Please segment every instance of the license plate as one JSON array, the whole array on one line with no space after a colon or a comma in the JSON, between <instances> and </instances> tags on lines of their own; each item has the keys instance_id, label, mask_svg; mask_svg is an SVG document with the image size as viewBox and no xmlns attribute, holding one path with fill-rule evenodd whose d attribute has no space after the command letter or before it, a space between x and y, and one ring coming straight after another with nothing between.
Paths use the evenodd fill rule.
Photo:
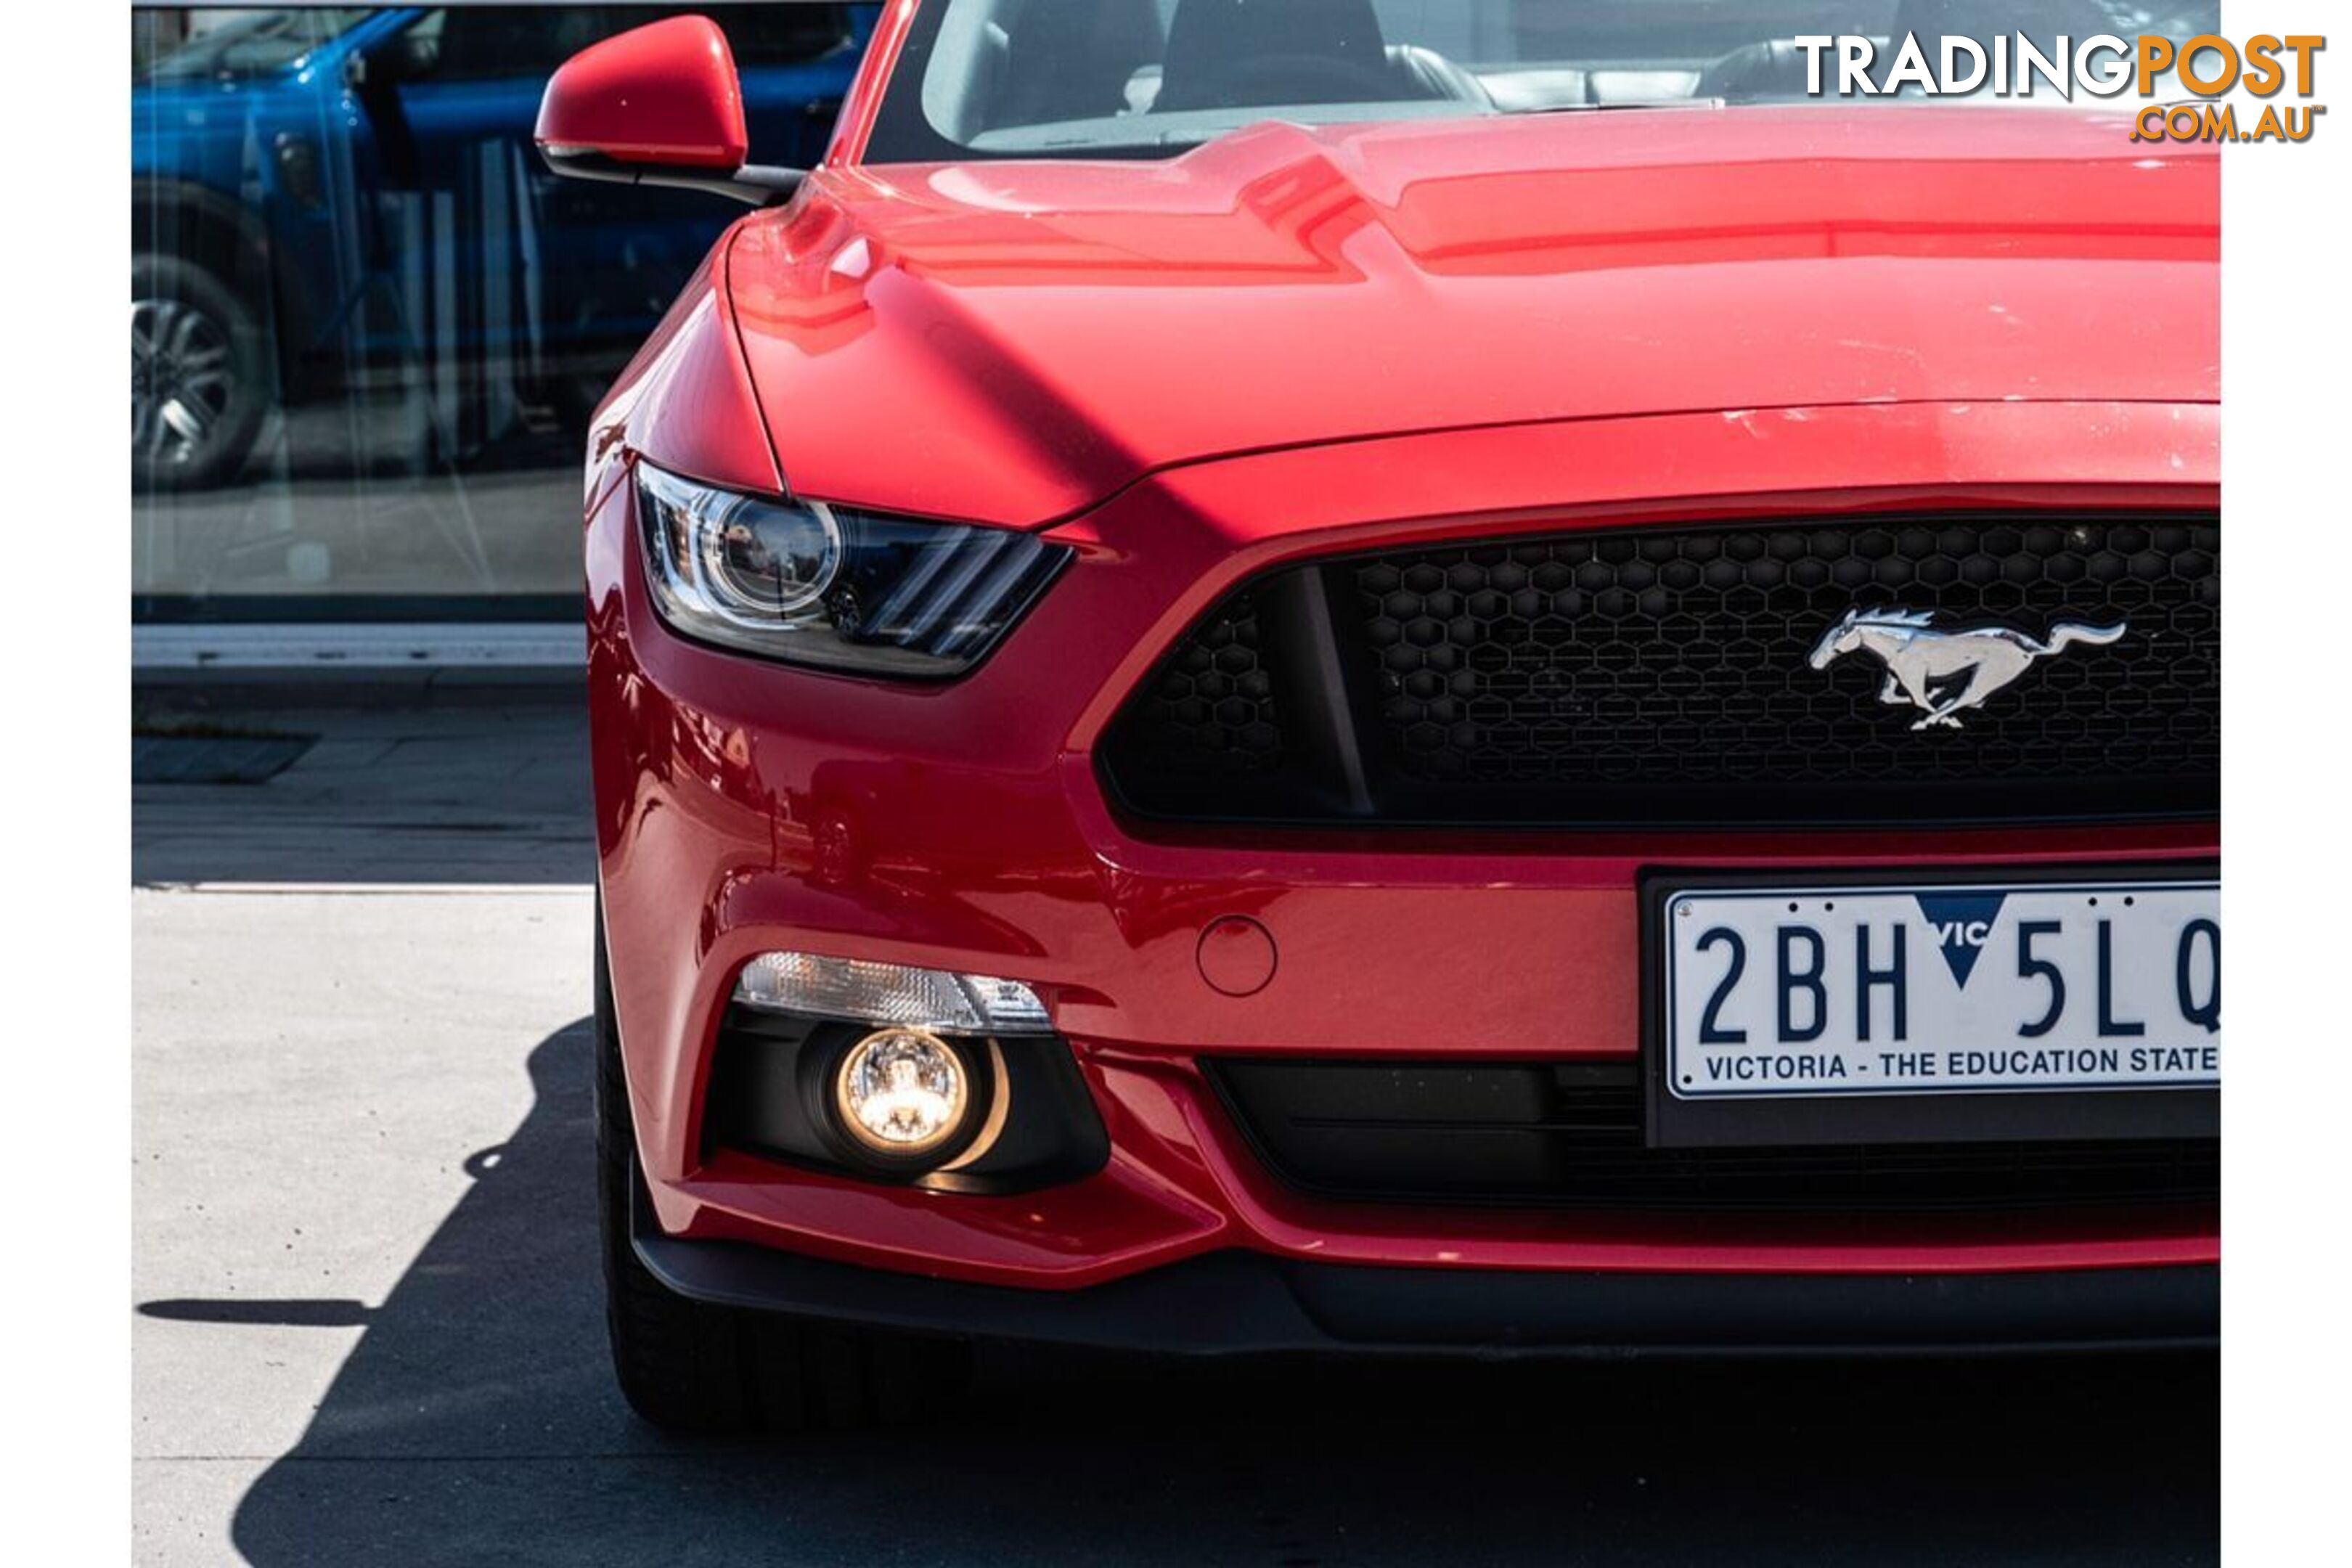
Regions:
<instances>
[{"instance_id":1,"label":"license plate","mask_svg":"<svg viewBox=\"0 0 2352 1568\"><path fill-rule=\"evenodd\" d=\"M1863 1096L2017 1095L2056 1091L2212 1089L2220 1078L2219 884L2214 880L2113 882L1937 883L1671 889L1661 901L1663 1089L1676 1101L1813 1100Z\"/></svg>"}]
</instances>

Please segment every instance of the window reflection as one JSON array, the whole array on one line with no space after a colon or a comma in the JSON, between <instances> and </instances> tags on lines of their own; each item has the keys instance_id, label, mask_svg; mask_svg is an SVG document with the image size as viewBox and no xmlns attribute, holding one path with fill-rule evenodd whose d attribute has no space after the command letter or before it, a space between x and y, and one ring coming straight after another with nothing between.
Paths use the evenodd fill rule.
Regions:
<instances>
[{"instance_id":1,"label":"window reflection","mask_svg":"<svg viewBox=\"0 0 2352 1568\"><path fill-rule=\"evenodd\" d=\"M706 196L555 180L538 162L529 141L545 77L569 55L607 35L698 7L594 5L291 9L155 8L135 14L133 59L132 410L135 612L150 618L284 616L301 595L354 616L577 614L578 468L587 413L738 208ZM873 5L719 6L742 75L755 159L803 165L818 157L876 16Z\"/></svg>"}]
</instances>

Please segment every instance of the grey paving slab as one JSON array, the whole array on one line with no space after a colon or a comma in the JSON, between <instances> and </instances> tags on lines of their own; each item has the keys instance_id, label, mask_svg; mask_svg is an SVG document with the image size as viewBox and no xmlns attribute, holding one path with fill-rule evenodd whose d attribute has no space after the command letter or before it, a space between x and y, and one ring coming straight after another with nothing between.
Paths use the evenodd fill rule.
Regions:
<instances>
[{"instance_id":1,"label":"grey paving slab","mask_svg":"<svg viewBox=\"0 0 2352 1568\"><path fill-rule=\"evenodd\" d=\"M236 724L316 737L295 764L261 784L143 784L134 788L133 879L146 885L205 881L585 884L593 880L586 783L584 712L575 694L560 689L541 701L375 710L278 708L237 710L227 718ZM174 700L167 693L152 700L171 722Z\"/></svg>"}]
</instances>

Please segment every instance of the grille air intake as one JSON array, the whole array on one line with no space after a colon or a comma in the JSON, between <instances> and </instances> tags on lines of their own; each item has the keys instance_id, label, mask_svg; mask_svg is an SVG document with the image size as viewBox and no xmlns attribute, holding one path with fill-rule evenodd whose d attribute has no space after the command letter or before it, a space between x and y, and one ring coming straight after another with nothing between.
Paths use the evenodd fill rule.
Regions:
<instances>
[{"instance_id":1,"label":"grille air intake","mask_svg":"<svg viewBox=\"0 0 2352 1568\"><path fill-rule=\"evenodd\" d=\"M1364 1201L1453 1205L1510 1204L1633 1209L1940 1210L2215 1202L2220 1193L2219 1140L2186 1138L1760 1148L1655 1149L1645 1146L1639 1074L1634 1065L1222 1061L1209 1063L1210 1078L1262 1159L1285 1182L1320 1196Z\"/></svg>"},{"instance_id":2,"label":"grille air intake","mask_svg":"<svg viewBox=\"0 0 2352 1568\"><path fill-rule=\"evenodd\" d=\"M1106 777L1129 808L1147 817L1314 824L1756 826L2125 819L2208 815L2217 808L2220 741L2219 526L2211 517L2006 514L1587 532L1436 545L1287 568L1249 585L1196 627L1124 713L1104 750ZM1883 699L1885 667L1859 652L1814 669L1810 658L1824 632L1857 608L1931 612L1937 629L1999 626L2039 640L2063 621L2128 628L2108 646L2080 642L2045 658L1948 727L1913 728L1918 710Z\"/></svg>"}]
</instances>

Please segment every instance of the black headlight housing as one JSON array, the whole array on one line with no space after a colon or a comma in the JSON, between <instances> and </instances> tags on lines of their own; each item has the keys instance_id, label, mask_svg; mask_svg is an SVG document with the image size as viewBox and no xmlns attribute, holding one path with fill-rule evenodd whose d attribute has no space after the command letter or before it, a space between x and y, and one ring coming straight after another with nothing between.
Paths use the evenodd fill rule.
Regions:
<instances>
[{"instance_id":1,"label":"black headlight housing","mask_svg":"<svg viewBox=\"0 0 2352 1568\"><path fill-rule=\"evenodd\" d=\"M883 516L807 500L761 497L704 485L640 462L636 469L637 508L652 596L665 623L686 637L758 657L846 673L918 680L952 679L976 666L1035 601L1074 552L1019 531Z\"/></svg>"}]
</instances>

